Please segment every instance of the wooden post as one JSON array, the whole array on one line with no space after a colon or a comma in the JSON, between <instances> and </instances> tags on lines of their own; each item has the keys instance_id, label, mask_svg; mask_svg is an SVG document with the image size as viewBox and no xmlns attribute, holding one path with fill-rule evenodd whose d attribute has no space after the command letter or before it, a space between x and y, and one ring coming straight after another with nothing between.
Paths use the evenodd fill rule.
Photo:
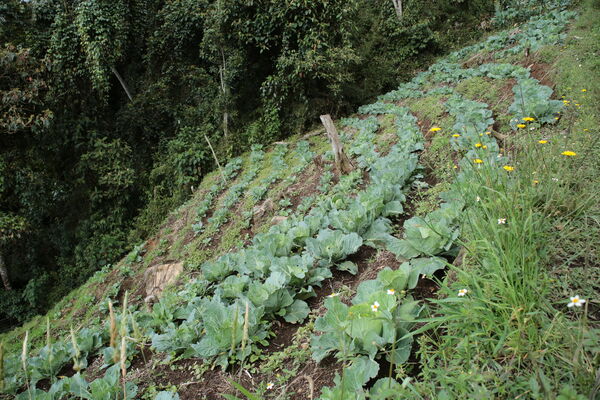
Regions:
<instances>
[{"instance_id":1,"label":"wooden post","mask_svg":"<svg viewBox=\"0 0 600 400\"><path fill-rule=\"evenodd\" d=\"M354 168L350 160L344 152L337 130L329 114L325 115L321 115L320 118L322 122L325 127L327 135L331 143L335 159L336 169L339 175L344 174L351 172Z\"/></svg>"}]
</instances>

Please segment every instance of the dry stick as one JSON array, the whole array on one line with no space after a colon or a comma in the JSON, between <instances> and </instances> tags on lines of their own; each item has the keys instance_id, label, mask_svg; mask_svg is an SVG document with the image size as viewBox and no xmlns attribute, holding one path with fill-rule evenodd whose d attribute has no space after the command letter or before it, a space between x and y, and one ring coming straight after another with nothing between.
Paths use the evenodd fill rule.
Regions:
<instances>
[{"instance_id":1,"label":"dry stick","mask_svg":"<svg viewBox=\"0 0 600 400\"><path fill-rule=\"evenodd\" d=\"M325 132L321 129L314 131L306 134L301 137L302 140L305 140L311 137L320 135Z\"/></svg>"},{"instance_id":2,"label":"dry stick","mask_svg":"<svg viewBox=\"0 0 600 400\"><path fill-rule=\"evenodd\" d=\"M123 393L124 399L125 400L127 400L126 379L125 381L126 373L126 338L122 337L121 341L120 356L120 365L122 376L123 387L124 395Z\"/></svg>"},{"instance_id":3,"label":"dry stick","mask_svg":"<svg viewBox=\"0 0 600 400\"><path fill-rule=\"evenodd\" d=\"M27 331L24 339L22 348L21 361L23 369L25 376L26 385L28 394L29 395L29 399L32 400L29 381L27 373L27 352L28 340L29 332Z\"/></svg>"},{"instance_id":4,"label":"dry stick","mask_svg":"<svg viewBox=\"0 0 600 400\"><path fill-rule=\"evenodd\" d=\"M51 343L50 330L50 324L49 317L47 317L46 320L47 323L46 342L47 347L50 348Z\"/></svg>"},{"instance_id":5,"label":"dry stick","mask_svg":"<svg viewBox=\"0 0 600 400\"><path fill-rule=\"evenodd\" d=\"M0 392L4 390L4 343L0 341Z\"/></svg>"},{"instance_id":6,"label":"dry stick","mask_svg":"<svg viewBox=\"0 0 600 400\"><path fill-rule=\"evenodd\" d=\"M245 358L244 354L246 345L248 340L249 315L249 304L250 303L246 302L245 307L245 313L243 330L243 334L241 346L241 352L242 360L239 373L238 372L238 376L241 376L241 373L244 367L245 362Z\"/></svg>"},{"instance_id":7,"label":"dry stick","mask_svg":"<svg viewBox=\"0 0 600 400\"><path fill-rule=\"evenodd\" d=\"M109 305L110 329L110 346L113 350L113 360L115 363L119 361L119 355L117 351L117 337L118 333L115 315L113 308L112 303L109 299L108 305Z\"/></svg>"},{"instance_id":8,"label":"dry stick","mask_svg":"<svg viewBox=\"0 0 600 400\"><path fill-rule=\"evenodd\" d=\"M204 382L203 380L198 380L200 381L191 381L183 383L178 386L183 387L196 384L200 384Z\"/></svg>"},{"instance_id":9,"label":"dry stick","mask_svg":"<svg viewBox=\"0 0 600 400\"><path fill-rule=\"evenodd\" d=\"M287 392L287 388L291 387L293 385L298 381L301 379L306 379L309 385L309 392L310 390L309 400L312 400L314 396L314 383L313 379L309 376L305 374L299 376L283 388L283 390L277 398L277 400L281 399Z\"/></svg>"},{"instance_id":10,"label":"dry stick","mask_svg":"<svg viewBox=\"0 0 600 400\"><path fill-rule=\"evenodd\" d=\"M233 357L234 355L236 342L237 338L238 318L238 305L236 304L234 315L233 326L231 340L230 356Z\"/></svg>"},{"instance_id":11,"label":"dry stick","mask_svg":"<svg viewBox=\"0 0 600 400\"><path fill-rule=\"evenodd\" d=\"M204 135L205 139L207 142L214 158L221 174L222 178L224 183L227 184L227 180L226 179L223 171L217 157L215 152L211 144L209 139L205 133Z\"/></svg>"},{"instance_id":12,"label":"dry stick","mask_svg":"<svg viewBox=\"0 0 600 400\"><path fill-rule=\"evenodd\" d=\"M72 367L74 371L79 372L82 368L81 369L80 357L81 355L80 350L77 343L75 333L73 328L71 325L70 331L70 335L74 353L73 363L73 367Z\"/></svg>"},{"instance_id":13,"label":"dry stick","mask_svg":"<svg viewBox=\"0 0 600 400\"><path fill-rule=\"evenodd\" d=\"M52 349L51 348L50 324L49 318L48 316L46 319L47 324L46 341L46 347L47 347L49 351L49 355L47 361L49 366L51 366L54 358ZM50 380L52 381L55 379L53 378Z\"/></svg>"}]
</instances>

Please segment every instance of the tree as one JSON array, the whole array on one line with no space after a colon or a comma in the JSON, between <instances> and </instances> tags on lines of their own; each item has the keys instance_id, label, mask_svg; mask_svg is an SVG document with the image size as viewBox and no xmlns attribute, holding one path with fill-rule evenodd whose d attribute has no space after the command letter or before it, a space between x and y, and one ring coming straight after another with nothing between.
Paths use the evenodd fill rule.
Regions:
<instances>
[{"instance_id":1,"label":"tree","mask_svg":"<svg viewBox=\"0 0 600 400\"><path fill-rule=\"evenodd\" d=\"M402 1L404 0L392 0L393 5L395 9L397 17L400 18L402 17L403 13L403 5Z\"/></svg>"},{"instance_id":2,"label":"tree","mask_svg":"<svg viewBox=\"0 0 600 400\"><path fill-rule=\"evenodd\" d=\"M17 215L0 212L0 277L6 290L12 290L7 267L5 262L4 253L4 249L13 242L20 237L25 230L27 225L25 219Z\"/></svg>"},{"instance_id":3,"label":"tree","mask_svg":"<svg viewBox=\"0 0 600 400\"><path fill-rule=\"evenodd\" d=\"M94 86L100 93L107 94L109 87L109 76L111 72L115 74L130 99L131 95L122 78L116 70L115 65L123 55L123 51L126 43L128 30L128 22L126 17L128 10L126 5L120 0L82 0L75 9L75 23L81 44L84 50L87 68Z\"/></svg>"}]
</instances>

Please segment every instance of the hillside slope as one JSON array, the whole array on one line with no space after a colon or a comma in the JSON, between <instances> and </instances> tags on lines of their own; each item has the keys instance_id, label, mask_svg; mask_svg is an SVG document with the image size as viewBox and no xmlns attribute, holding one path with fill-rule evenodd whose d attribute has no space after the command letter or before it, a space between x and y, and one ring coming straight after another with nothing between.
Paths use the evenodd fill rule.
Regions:
<instances>
[{"instance_id":1,"label":"hillside slope","mask_svg":"<svg viewBox=\"0 0 600 400\"><path fill-rule=\"evenodd\" d=\"M594 398L598 393L598 292L599 240L598 133L600 95L598 10L591 1L580 5L585 14L567 36L568 24L577 14L558 7L456 52L338 124L346 150L356 170L337 177L326 137L320 131L252 151L205 178L192 200L171 214L158 234L137 248L117 265L100 272L47 314L0 338L5 344L3 391L19 398L124 398L153 398L210 399L251 391L256 398L327 399L444 398Z\"/></svg>"}]
</instances>

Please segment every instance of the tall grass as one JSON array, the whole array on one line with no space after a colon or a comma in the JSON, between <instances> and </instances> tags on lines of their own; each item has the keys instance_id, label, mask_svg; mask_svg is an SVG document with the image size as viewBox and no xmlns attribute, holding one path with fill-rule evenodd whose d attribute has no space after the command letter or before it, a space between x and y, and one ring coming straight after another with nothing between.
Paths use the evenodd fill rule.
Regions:
<instances>
[{"instance_id":1,"label":"tall grass","mask_svg":"<svg viewBox=\"0 0 600 400\"><path fill-rule=\"evenodd\" d=\"M422 373L416 387L420 393L437 398L595 399L600 388L599 321L590 318L588 306L597 309L599 294L589 259L597 262L600 243L600 214L598 205L600 196L600 128L600 76L584 69L586 62L568 58L582 53L582 47L593 48L596 59L588 62L596 72L600 70L597 54L600 49L600 13L596 10L585 15L578 24L578 39L570 44L558 60L561 69L557 72L565 87L558 86L568 103L556 126L539 126L536 121L500 143L511 160L512 171L498 170L483 166L477 170L475 181L465 182L461 189L464 198L471 202L462 225L466 257L462 266L453 270L442 284L442 298L434 302L436 316L433 320L440 329L421 338ZM590 277L579 273L577 283L569 277L578 266L579 258L587 256ZM587 300L585 307L566 307L570 297L578 294ZM467 296L458 297L459 289L468 289ZM565 243L580 243L567 249ZM595 3L586 1L588 10ZM565 150L576 154L564 155Z\"/></svg>"}]
</instances>

